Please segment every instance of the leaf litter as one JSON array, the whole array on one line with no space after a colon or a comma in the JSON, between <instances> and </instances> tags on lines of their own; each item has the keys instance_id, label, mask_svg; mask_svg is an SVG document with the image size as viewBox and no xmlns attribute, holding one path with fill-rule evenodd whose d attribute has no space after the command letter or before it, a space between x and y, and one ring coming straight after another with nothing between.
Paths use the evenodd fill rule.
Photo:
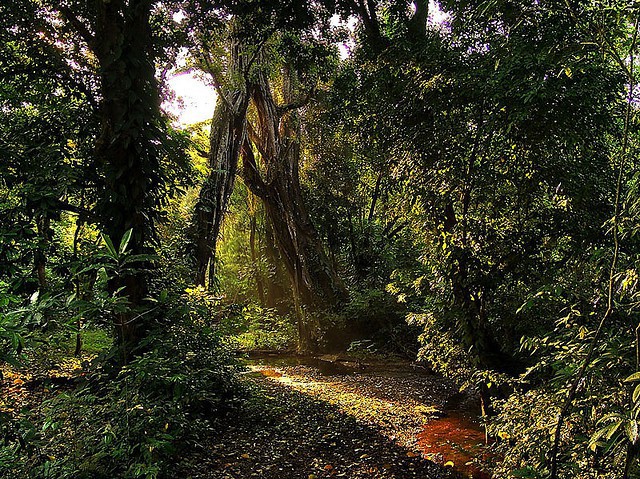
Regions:
<instances>
[{"instance_id":1,"label":"leaf litter","mask_svg":"<svg viewBox=\"0 0 640 479\"><path fill-rule=\"evenodd\" d=\"M243 411L207 445L180 463L181 477L196 479L206 478L235 479L252 478L295 479L346 478L433 479L463 477L440 457L440 465L426 458L417 439L427 423L445 416L446 400L457 394L457 388L439 376L411 371L407 364L393 365L385 364L369 365L365 371L359 370L362 365L326 375L313 361L280 361L263 358L249 363L249 371L243 378L252 390L251 399Z\"/></svg>"}]
</instances>

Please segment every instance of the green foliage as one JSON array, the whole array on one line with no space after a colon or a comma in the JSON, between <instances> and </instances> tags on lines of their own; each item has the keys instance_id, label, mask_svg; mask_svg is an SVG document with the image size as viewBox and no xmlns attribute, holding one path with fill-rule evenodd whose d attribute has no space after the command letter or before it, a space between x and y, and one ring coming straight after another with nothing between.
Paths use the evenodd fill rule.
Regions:
<instances>
[{"instance_id":1,"label":"green foliage","mask_svg":"<svg viewBox=\"0 0 640 479\"><path fill-rule=\"evenodd\" d=\"M243 351L262 350L283 351L292 349L295 345L296 339L296 331L293 321L289 316L281 315L275 310L261 307L252 303L243 308L232 328L231 344Z\"/></svg>"},{"instance_id":2,"label":"green foliage","mask_svg":"<svg viewBox=\"0 0 640 479\"><path fill-rule=\"evenodd\" d=\"M331 126L320 131L318 178L342 175L348 180L340 186L330 180L319 190L317 211L321 218L331 214L330 201L342 210L327 221L326 234L345 250L347 243L354 254L369 253L366 263L381 269L379 231L388 231L385 223L404 223L402 253L392 250L388 290L407 308L409 321L422 329L420 357L429 361L436 370L456 378L462 386L478 386L496 396L510 398L498 405L499 418L492 432L503 439L498 446L505 458L498 476L543 477L547 472L554 423L604 308L612 249L602 229L611 229L614 205L616 169L622 160L623 204L620 214L620 267L614 283L616 312L581 390L561 443L565 476L595 477L612 464L623 466L628 449L634 457L634 411L626 402L622 379L632 373L630 345L635 335L630 325L637 323L637 240L631 240L637 220L636 110L632 108L628 157L621 160L626 81L635 82L627 73L629 48L633 46L635 14L625 3L481 2L439 2L450 18L418 35L403 12L379 8L377 19L364 16L355 53L344 63L326 106L324 121ZM605 437L618 446L589 452L589 438L600 429ZM520 348L520 337L527 336L526 347Z\"/></svg>"},{"instance_id":3,"label":"green foliage","mask_svg":"<svg viewBox=\"0 0 640 479\"><path fill-rule=\"evenodd\" d=\"M523 340L523 349L530 351L539 360L522 376L516 391L506 399L497 403L498 415L489 422L489 432L499 440L495 448L505 457L496 470L497 474L521 473L525 477L544 477L549 472L548 454L551 449L557 416L565 399L570 382L582 363L594 331L578 317L572 315L558 322L556 330L542 337ZM590 477L607 478L620 477L618 472L625 464L625 434L632 431L635 412L628 411L628 398L621 381L631 371L634 352L626 337L627 331L621 330L612 334L599 346L589 374L580 386L580 396L575 402L561 438L562 455L560 477Z\"/></svg>"},{"instance_id":4,"label":"green foliage","mask_svg":"<svg viewBox=\"0 0 640 479\"><path fill-rule=\"evenodd\" d=\"M19 10L22 2L16 2L10 6L3 5L0 13L5 21L13 12L5 12L15 8L22 12L13 28L3 26L3 34L11 38L3 38L2 63L3 86L0 92L0 148L3 160L0 165L0 277L8 278L15 289L33 293L35 280L31 273L32 261L39 256L44 257L51 251L49 222L59 218L61 209L65 209L69 203L79 202L81 178L90 176L85 163L91 147L91 139L96 124L90 114L89 101L82 92L85 88L75 77L51 73L65 68L67 62L60 52L43 39L36 39L22 32L29 9Z\"/></svg>"},{"instance_id":5,"label":"green foliage","mask_svg":"<svg viewBox=\"0 0 640 479\"><path fill-rule=\"evenodd\" d=\"M62 394L47 403L45 420L40 445L50 456L48 460L31 471L33 477L72 478L128 477L135 478L170 477L171 462L177 453L195 446L215 430L215 424L239 399L240 391L234 380L236 368L228 352L222 347L220 333L200 323L187 320L148 337L147 352L134 360L120 371L116 380L103 377L98 370L86 385L71 394Z\"/></svg>"},{"instance_id":6,"label":"green foliage","mask_svg":"<svg viewBox=\"0 0 640 479\"><path fill-rule=\"evenodd\" d=\"M18 301L18 298L11 295L3 291L0 297L0 362L7 362L14 363L24 347L25 343L25 337L28 333L26 326L19 315L15 314L12 310L11 305Z\"/></svg>"},{"instance_id":7,"label":"green foliage","mask_svg":"<svg viewBox=\"0 0 640 479\"><path fill-rule=\"evenodd\" d=\"M37 436L37 429L35 424L28 419L28 411L21 411L19 418L17 419L10 413L4 411L0 411L0 433L2 436L2 442L0 442L0 475L3 477L10 477L8 474L12 471L16 472L20 470L28 471L30 466L29 461L29 453L33 453L33 442Z\"/></svg>"},{"instance_id":8,"label":"green foliage","mask_svg":"<svg viewBox=\"0 0 640 479\"><path fill-rule=\"evenodd\" d=\"M336 330L328 330L325 341L329 347L348 347L353 348L356 344L365 345L367 349L374 349L381 353L399 354L408 357L414 357L418 349L417 338L419 334L419 329L405 322L406 311L402 304L398 303L393 295L381 289L375 288L365 288L361 286L350 294L350 300L339 314L341 319Z\"/></svg>"},{"instance_id":9,"label":"green foliage","mask_svg":"<svg viewBox=\"0 0 640 479\"><path fill-rule=\"evenodd\" d=\"M156 62L172 63L185 45L222 90L247 87L263 73L273 85L292 79L290 96L273 87L282 136L289 120L300 120L300 132L281 144L300 146L303 196L317 232L329 249L325 266L339 270L351 290L351 300L340 312L298 310L312 340L369 354L375 348L413 354L416 332L420 332L420 358L465 386L493 394L496 416L487 423L501 461L496 467L497 477L543 477L549 474L549 456L557 419L606 309L608 271L615 255L617 263L611 287L613 309L560 434L561 477L602 479L638 473L640 393L636 347L639 305L640 191L637 91L624 89L637 84L637 9L622 1L524 1L438 2L449 16L441 25L420 25L408 2L361 2L239 1L143 3L17 0L0 4L0 361L17 364L40 352L40 366L71 350L72 335L81 333L89 354L133 346L139 356L121 355L121 370L110 368L108 353L98 357L90 381L47 402L45 421L24 411L0 414L0 465L12 477L168 477L174 456L216 430L215 420L239 397L226 344L243 350L291 348L296 336L290 289L263 204L240 181L232 194L218 250L216 293L192 287L193 263L189 237L197 190L191 187L204 177L207 142L173 130L160 110ZM347 33L329 22L333 13L359 16L348 59L338 61L335 42ZM278 172L261 150L256 171L269 183ZM231 72L230 52L237 47L247 70ZM190 144L200 154L189 162L184 152ZM253 128L262 124L252 109L247 117ZM123 346L126 326L132 324L130 345ZM416 12L434 2L412 2ZM617 167L623 189L616 195ZM611 246L611 233L616 232L616 255Z\"/></svg>"},{"instance_id":10,"label":"green foliage","mask_svg":"<svg viewBox=\"0 0 640 479\"><path fill-rule=\"evenodd\" d=\"M559 310L515 315L519 307L533 292L550 284L569 284L568 276L577 277L580 265L588 264L592 251L602 244L601 226L612 211L610 202L614 181L609 158L612 148L609 139L620 132L622 75L585 42L590 37L563 12L546 3L513 6L519 14L507 16L502 2L447 4L453 19L448 29L427 31L423 38L386 24L397 21L381 15L382 32L392 31L384 56L363 48L344 67L336 97L343 141L347 139L366 165L388 174L381 177L393 185L384 189L386 208L406 222L412 259L396 265L390 288L424 326L425 354L443 370L460 371L460 380L469 381L474 368L517 371L519 338L538 329L548 330Z\"/></svg>"},{"instance_id":11,"label":"green foliage","mask_svg":"<svg viewBox=\"0 0 640 479\"><path fill-rule=\"evenodd\" d=\"M157 249L159 273L153 279L154 288L160 290L167 290L179 294L192 285L193 270L195 266L190 253L190 239L189 234L185 235L185 231L189 231L192 226L190 222L192 210L197 199L197 189L189 188L180 196L171 199L166 206L164 219L158 225L159 244Z\"/></svg>"},{"instance_id":12,"label":"green foliage","mask_svg":"<svg viewBox=\"0 0 640 479\"><path fill-rule=\"evenodd\" d=\"M41 331L52 331L64 329L68 327L66 318L70 311L60 296L52 296L48 293L35 292L29 299L26 305L19 307L9 307L18 302L18 298L7 295L2 298L6 306L0 309L0 342L2 349L0 356L0 362L6 362L14 365L18 364L24 350L28 343L41 341L37 338Z\"/></svg>"},{"instance_id":13,"label":"green foliage","mask_svg":"<svg viewBox=\"0 0 640 479\"><path fill-rule=\"evenodd\" d=\"M216 260L218 273L217 277L219 290L224 293L229 303L241 303L248 300L257 300L257 291L256 278L259 273L268 276L262 256L257 262L252 259L249 241L250 227L250 215L256 215L256 211L251 211L248 204L250 194L245 188L234 188L229 211L225 218L223 237L217 249Z\"/></svg>"}]
</instances>

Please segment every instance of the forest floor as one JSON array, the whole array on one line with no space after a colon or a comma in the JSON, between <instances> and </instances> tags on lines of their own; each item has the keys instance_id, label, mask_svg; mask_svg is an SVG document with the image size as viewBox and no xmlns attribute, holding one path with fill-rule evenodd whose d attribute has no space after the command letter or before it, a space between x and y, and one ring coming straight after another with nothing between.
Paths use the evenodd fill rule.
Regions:
<instances>
[{"instance_id":1,"label":"forest floor","mask_svg":"<svg viewBox=\"0 0 640 479\"><path fill-rule=\"evenodd\" d=\"M182 477L196 479L235 479L256 477L280 479L359 478L393 478L397 479L463 477L488 478L477 466L484 454L482 429L474 420L474 398L458 393L454 385L437 375L413 370L408 363L383 361L375 362L336 361L332 357L299 359L262 357L248 361L248 371L242 379L250 384L254 392L246 413L222 431L217 439L181 462Z\"/></svg>"},{"instance_id":2,"label":"forest floor","mask_svg":"<svg viewBox=\"0 0 640 479\"><path fill-rule=\"evenodd\" d=\"M240 379L250 391L245 406L220 425L219 433L179 460L177 477L184 479L311 479L330 478L439 479L460 477L483 479L491 477L480 470L483 460L487 459L482 428L475 420L478 413L474 396L459 393L451 382L426 370L412 368L408 362L383 360L363 362L329 356L317 358L275 357L263 356L246 361L247 368ZM30 410L39 415L43 401L62 391L73 389L76 379L84 374L83 359L60 360L41 358L42 367L25 369L2 366L3 381L0 390L0 403L6 411Z\"/></svg>"}]
</instances>

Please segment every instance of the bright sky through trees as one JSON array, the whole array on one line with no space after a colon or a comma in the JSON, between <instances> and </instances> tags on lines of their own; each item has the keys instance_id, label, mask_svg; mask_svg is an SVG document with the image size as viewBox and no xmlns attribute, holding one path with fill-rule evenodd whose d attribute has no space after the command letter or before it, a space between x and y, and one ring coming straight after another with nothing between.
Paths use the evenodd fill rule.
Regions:
<instances>
[{"instance_id":1,"label":"bright sky through trees","mask_svg":"<svg viewBox=\"0 0 640 479\"><path fill-rule=\"evenodd\" d=\"M163 106L167 111L176 116L179 124L183 126L208 120L212 117L215 106L216 96L215 89L192 73L186 72L173 75L169 80L169 85L175 94L175 98L164 102ZM437 2L430 0L430 24L440 24L447 19L448 15L441 10ZM350 41L349 44L339 44L341 57L346 59L352 46ZM351 31L356 25L355 17L346 23ZM337 14L331 22L336 25L341 23ZM183 18L178 16L176 20Z\"/></svg>"},{"instance_id":2,"label":"bright sky through trees","mask_svg":"<svg viewBox=\"0 0 640 479\"><path fill-rule=\"evenodd\" d=\"M175 99L165 102L164 105L167 111L177 116L179 125L187 125L207 120L212 117L215 105L216 97L215 89L211 86L207 84L195 75L187 72L178 74L171 77L169 81L169 85L175 94Z\"/></svg>"}]
</instances>

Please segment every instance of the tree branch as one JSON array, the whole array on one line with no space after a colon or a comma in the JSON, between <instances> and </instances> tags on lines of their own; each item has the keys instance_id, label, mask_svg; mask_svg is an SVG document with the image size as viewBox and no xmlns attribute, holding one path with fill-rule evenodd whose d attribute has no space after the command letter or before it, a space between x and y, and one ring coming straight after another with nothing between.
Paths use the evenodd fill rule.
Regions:
<instances>
[{"instance_id":1,"label":"tree branch","mask_svg":"<svg viewBox=\"0 0 640 479\"><path fill-rule=\"evenodd\" d=\"M308 92L304 97L288 104L282 105L277 105L276 108L277 114L281 117L290 111L298 109L305 106L309 103L316 91L315 86L308 91Z\"/></svg>"},{"instance_id":2,"label":"tree branch","mask_svg":"<svg viewBox=\"0 0 640 479\"><path fill-rule=\"evenodd\" d=\"M57 208L62 211L65 211L76 214L84 220L89 220L94 223L98 223L99 219L96 214L92 211L80 206L73 205L65 201L61 200L57 200L56 203Z\"/></svg>"},{"instance_id":3,"label":"tree branch","mask_svg":"<svg viewBox=\"0 0 640 479\"><path fill-rule=\"evenodd\" d=\"M372 221L374 214L380 191L380 189L383 177L384 170L381 169L376 180L376 181L367 218L367 222L369 223Z\"/></svg>"},{"instance_id":4,"label":"tree branch","mask_svg":"<svg viewBox=\"0 0 640 479\"><path fill-rule=\"evenodd\" d=\"M271 29L271 31L266 31L268 32L265 36L256 47L256 49L247 63L243 73L244 73L245 80L248 76L251 68L257 59L262 50L262 48L270 38L275 31L275 29Z\"/></svg>"},{"instance_id":5,"label":"tree branch","mask_svg":"<svg viewBox=\"0 0 640 479\"><path fill-rule=\"evenodd\" d=\"M210 75L212 82L217 94L221 100L230 110L234 115L236 110L236 109L229 99L226 95L222 86L222 82L219 81L218 76L216 72L210 62L208 57L204 54L200 54L199 56L202 63L201 67L204 71Z\"/></svg>"},{"instance_id":6,"label":"tree branch","mask_svg":"<svg viewBox=\"0 0 640 479\"><path fill-rule=\"evenodd\" d=\"M417 36L424 36L426 32L426 29L429 12L429 0L415 0L416 11L409 21L409 27L413 32Z\"/></svg>"},{"instance_id":7,"label":"tree branch","mask_svg":"<svg viewBox=\"0 0 640 479\"><path fill-rule=\"evenodd\" d=\"M382 39L379 26L375 12L375 2L372 0L367 0L367 5L365 7L365 0L348 0L346 3L360 18L364 26L364 30L370 41L374 45L378 45ZM369 6L369 12L366 7Z\"/></svg>"},{"instance_id":8,"label":"tree branch","mask_svg":"<svg viewBox=\"0 0 640 479\"><path fill-rule=\"evenodd\" d=\"M252 193L262 199L264 199L267 195L267 186L263 180L258 169L252 147L251 141L247 138L243 144L242 149L242 163L243 167L241 176L243 180Z\"/></svg>"},{"instance_id":9,"label":"tree branch","mask_svg":"<svg viewBox=\"0 0 640 479\"><path fill-rule=\"evenodd\" d=\"M247 127L248 135L250 139L255 145L259 152L262 157L266 159L268 158L268 154L261 144L262 140L253 126L248 120L247 122Z\"/></svg>"},{"instance_id":10,"label":"tree branch","mask_svg":"<svg viewBox=\"0 0 640 479\"><path fill-rule=\"evenodd\" d=\"M86 26L75 14L70 8L64 5L59 5L58 9L62 15L93 51L95 44L95 37Z\"/></svg>"}]
</instances>

